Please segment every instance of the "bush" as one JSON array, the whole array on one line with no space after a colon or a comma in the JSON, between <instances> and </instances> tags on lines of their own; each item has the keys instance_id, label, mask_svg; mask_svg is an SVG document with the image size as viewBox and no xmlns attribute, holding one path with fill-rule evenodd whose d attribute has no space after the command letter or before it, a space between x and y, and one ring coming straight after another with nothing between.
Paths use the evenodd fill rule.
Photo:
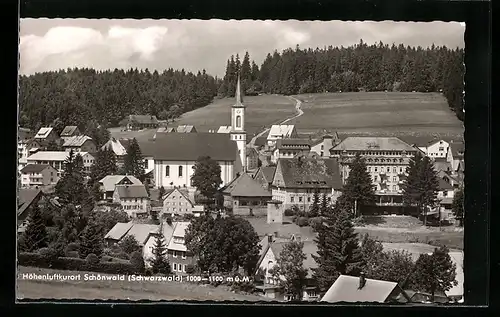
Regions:
<instances>
[{"instance_id":1,"label":"bush","mask_svg":"<svg viewBox=\"0 0 500 317\"><path fill-rule=\"evenodd\" d=\"M189 264L187 265L186 266L186 273L188 274L192 274L195 272L195 268L194 265L190 264Z\"/></svg>"},{"instance_id":2,"label":"bush","mask_svg":"<svg viewBox=\"0 0 500 317\"><path fill-rule=\"evenodd\" d=\"M284 214L284 216L288 216L290 217L295 215L295 212L291 209L285 209Z\"/></svg>"},{"instance_id":3,"label":"bush","mask_svg":"<svg viewBox=\"0 0 500 317\"><path fill-rule=\"evenodd\" d=\"M127 254L130 254L140 249L140 247L139 243L135 237L131 235L127 235L126 237L122 239L119 243L119 247Z\"/></svg>"},{"instance_id":4,"label":"bush","mask_svg":"<svg viewBox=\"0 0 500 317\"><path fill-rule=\"evenodd\" d=\"M52 263L43 256L37 253L20 252L17 257L18 265L45 268L49 268L63 270L96 272L114 274L135 274L135 269L130 262L123 263L117 262L103 262L92 264L83 259L77 258L60 257L53 260Z\"/></svg>"},{"instance_id":5,"label":"bush","mask_svg":"<svg viewBox=\"0 0 500 317\"><path fill-rule=\"evenodd\" d=\"M70 251L65 253L65 257L72 258L79 258L79 254L78 251Z\"/></svg>"},{"instance_id":6,"label":"bush","mask_svg":"<svg viewBox=\"0 0 500 317\"><path fill-rule=\"evenodd\" d=\"M145 269L145 264L143 256L139 251L136 251L131 254L130 262L131 264L135 268L137 273L140 274L144 273Z\"/></svg>"},{"instance_id":7,"label":"bush","mask_svg":"<svg viewBox=\"0 0 500 317\"><path fill-rule=\"evenodd\" d=\"M301 227L307 226L308 224L308 218L306 217L299 217L297 221L297 225Z\"/></svg>"},{"instance_id":8,"label":"bush","mask_svg":"<svg viewBox=\"0 0 500 317\"><path fill-rule=\"evenodd\" d=\"M89 264L97 264L99 263L99 259L96 254L91 253L87 255L86 260Z\"/></svg>"},{"instance_id":9,"label":"bush","mask_svg":"<svg viewBox=\"0 0 500 317\"><path fill-rule=\"evenodd\" d=\"M114 253L116 252L114 252L110 254L110 256L121 259L128 260L130 259L130 257L126 252L122 251L118 252Z\"/></svg>"},{"instance_id":10,"label":"bush","mask_svg":"<svg viewBox=\"0 0 500 317\"><path fill-rule=\"evenodd\" d=\"M321 226L322 221L323 221L321 217L314 217L309 219L309 226L314 229L316 229L320 224Z\"/></svg>"}]
</instances>

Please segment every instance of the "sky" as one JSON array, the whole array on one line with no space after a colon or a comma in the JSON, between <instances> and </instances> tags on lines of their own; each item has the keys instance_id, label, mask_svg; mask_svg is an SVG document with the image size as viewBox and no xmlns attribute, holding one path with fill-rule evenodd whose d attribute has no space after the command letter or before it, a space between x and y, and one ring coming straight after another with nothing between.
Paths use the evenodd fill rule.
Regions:
<instances>
[{"instance_id":1,"label":"sky","mask_svg":"<svg viewBox=\"0 0 500 317\"><path fill-rule=\"evenodd\" d=\"M220 77L224 75L226 63L230 56L239 54L241 59L247 50L251 58L260 66L267 54L298 45L302 48L312 48L330 46L347 46L359 43L360 39L369 44L381 42L427 47L433 44L440 46L445 45L451 48L464 47L465 24L458 22L395 22L389 21L375 22L312 21L203 20L185 20L81 19L21 19L20 28L20 73L28 75L39 72L78 67L87 67L101 70L119 68L123 69L136 68L162 71L169 68L178 69L195 72L205 69L209 74Z\"/></svg>"}]
</instances>

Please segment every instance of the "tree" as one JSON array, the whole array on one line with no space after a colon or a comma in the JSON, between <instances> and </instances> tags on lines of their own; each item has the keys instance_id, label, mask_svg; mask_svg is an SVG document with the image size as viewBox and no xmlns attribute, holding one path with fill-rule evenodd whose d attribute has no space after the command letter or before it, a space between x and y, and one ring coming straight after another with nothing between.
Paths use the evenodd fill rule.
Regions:
<instances>
[{"instance_id":1,"label":"tree","mask_svg":"<svg viewBox=\"0 0 500 317\"><path fill-rule=\"evenodd\" d=\"M88 218L83 212L81 208L77 208L72 204L66 204L61 210L60 214L56 215L54 221L58 230L60 231L61 239L67 244L78 241L81 234L88 222Z\"/></svg>"},{"instance_id":2,"label":"tree","mask_svg":"<svg viewBox=\"0 0 500 317\"><path fill-rule=\"evenodd\" d=\"M91 216L86 227L82 232L80 237L79 250L79 257L84 259L90 254L95 254L99 260L102 256L104 248L103 244L104 236L103 232L102 227L96 220L94 216Z\"/></svg>"},{"instance_id":3,"label":"tree","mask_svg":"<svg viewBox=\"0 0 500 317\"><path fill-rule=\"evenodd\" d=\"M90 180L89 182L92 186L106 176L111 175L116 175L117 171L116 159L116 155L114 153L109 147L105 149L99 149L96 155L96 159L94 163L91 167Z\"/></svg>"},{"instance_id":4,"label":"tree","mask_svg":"<svg viewBox=\"0 0 500 317\"><path fill-rule=\"evenodd\" d=\"M62 203L72 203L78 205L80 205L88 195L88 191L86 189L84 184L83 167L83 160L80 154L75 155L72 149L64 163L64 172L61 178L56 185L55 190L56 194Z\"/></svg>"},{"instance_id":5,"label":"tree","mask_svg":"<svg viewBox=\"0 0 500 317\"><path fill-rule=\"evenodd\" d=\"M307 258L303 251L304 242L300 242L292 241L285 244L278 257L276 265L269 271L273 277L284 290L286 294L291 294L294 299L298 300L302 299L303 290L306 283L307 271L303 266L303 261Z\"/></svg>"},{"instance_id":6,"label":"tree","mask_svg":"<svg viewBox=\"0 0 500 317\"><path fill-rule=\"evenodd\" d=\"M453 198L452 207L452 211L455 217L459 220L460 224L458 224L462 227L463 226L464 212L464 190L462 186L460 189L456 191Z\"/></svg>"},{"instance_id":7,"label":"tree","mask_svg":"<svg viewBox=\"0 0 500 317\"><path fill-rule=\"evenodd\" d=\"M359 246L359 241L350 217L349 211L345 210L341 210L339 214L326 219L325 223L319 226L318 235L315 240L318 248L317 256L313 255L314 259L319 266L313 270L313 276L318 282L320 289L325 290L331 286L339 275L344 274L356 276L360 273L363 267L363 258Z\"/></svg>"},{"instance_id":8,"label":"tree","mask_svg":"<svg viewBox=\"0 0 500 317\"><path fill-rule=\"evenodd\" d=\"M145 270L145 262L142 254L140 251L136 251L132 253L130 257L130 261L131 265L133 265L136 270L136 272L140 274L144 272Z\"/></svg>"},{"instance_id":9,"label":"tree","mask_svg":"<svg viewBox=\"0 0 500 317\"><path fill-rule=\"evenodd\" d=\"M63 151L63 148L60 143L59 143L54 140L52 140L48 142L46 149L48 151Z\"/></svg>"},{"instance_id":10,"label":"tree","mask_svg":"<svg viewBox=\"0 0 500 317\"><path fill-rule=\"evenodd\" d=\"M139 243L136 238L132 235L127 235L119 242L119 246L125 253L130 254L141 249Z\"/></svg>"},{"instance_id":11,"label":"tree","mask_svg":"<svg viewBox=\"0 0 500 317\"><path fill-rule=\"evenodd\" d=\"M350 165L350 171L346 183L343 188L342 194L342 198L354 208L355 217L358 213L360 206L369 204L375 202L374 186L373 186L371 177L367 170L365 162L359 153L358 153Z\"/></svg>"},{"instance_id":12,"label":"tree","mask_svg":"<svg viewBox=\"0 0 500 317\"><path fill-rule=\"evenodd\" d=\"M142 180L145 172L144 167L144 160L142 156L141 150L137 141L134 137L130 143L126 156L125 154L124 161L124 170L127 175L132 175L141 180Z\"/></svg>"},{"instance_id":13,"label":"tree","mask_svg":"<svg viewBox=\"0 0 500 317\"><path fill-rule=\"evenodd\" d=\"M327 193L323 193L321 201L321 206L320 204L319 212L320 216L325 217L326 217L329 212L328 199L328 198L326 194Z\"/></svg>"},{"instance_id":14,"label":"tree","mask_svg":"<svg viewBox=\"0 0 500 317\"><path fill-rule=\"evenodd\" d=\"M415 264L415 269L412 278L412 286L415 290L427 292L431 295L431 301L434 301L434 296L437 291L447 291L458 284L456 280L456 266L451 259L448 249L444 246L436 248L432 254L421 254Z\"/></svg>"},{"instance_id":15,"label":"tree","mask_svg":"<svg viewBox=\"0 0 500 317\"><path fill-rule=\"evenodd\" d=\"M165 243L165 239L163 235L163 229L161 224L160 229L155 238L155 242L152 250L153 256L151 262L152 272L155 274L170 274L171 270L169 262L167 258L167 251Z\"/></svg>"},{"instance_id":16,"label":"tree","mask_svg":"<svg viewBox=\"0 0 500 317\"><path fill-rule=\"evenodd\" d=\"M427 216L427 212L428 208L436 205L437 199L437 195L439 188L439 183L438 178L433 166L431 159L426 156L422 160L419 170L419 178L417 183L418 197L418 205L422 207L424 211L424 225L426 225Z\"/></svg>"},{"instance_id":17,"label":"tree","mask_svg":"<svg viewBox=\"0 0 500 317\"><path fill-rule=\"evenodd\" d=\"M48 236L47 232L40 208L35 204L34 204L30 213L27 220L28 224L24 233L24 237L23 238L24 242L24 246L27 252L31 252L37 250L41 248L47 247L48 243Z\"/></svg>"},{"instance_id":18,"label":"tree","mask_svg":"<svg viewBox=\"0 0 500 317\"><path fill-rule=\"evenodd\" d=\"M164 187L162 185L159 189L158 197L159 201L163 201L163 196L164 198L165 192L166 192Z\"/></svg>"},{"instance_id":19,"label":"tree","mask_svg":"<svg viewBox=\"0 0 500 317\"><path fill-rule=\"evenodd\" d=\"M419 179L420 167L422 160L421 154L417 153L410 161L407 170L408 174L404 180L403 184L402 184L401 188L403 192L403 202L406 206L410 206L418 204L418 200L419 194L418 185Z\"/></svg>"},{"instance_id":20,"label":"tree","mask_svg":"<svg viewBox=\"0 0 500 317\"><path fill-rule=\"evenodd\" d=\"M192 185L198 189L202 195L209 199L213 199L217 191L222 183L221 174L221 170L220 166L217 161L213 160L208 156L200 156L197 160L194 166L194 172L191 177Z\"/></svg>"},{"instance_id":21,"label":"tree","mask_svg":"<svg viewBox=\"0 0 500 317\"><path fill-rule=\"evenodd\" d=\"M107 212L98 213L96 216L96 220L102 227L104 232L108 232L118 223L126 223L130 221L130 219L128 215L125 211L121 210L118 208L111 208L111 210Z\"/></svg>"},{"instance_id":22,"label":"tree","mask_svg":"<svg viewBox=\"0 0 500 317\"><path fill-rule=\"evenodd\" d=\"M317 217L320 213L319 190L315 190L313 194L313 201L310 207L309 212L309 217Z\"/></svg>"}]
</instances>

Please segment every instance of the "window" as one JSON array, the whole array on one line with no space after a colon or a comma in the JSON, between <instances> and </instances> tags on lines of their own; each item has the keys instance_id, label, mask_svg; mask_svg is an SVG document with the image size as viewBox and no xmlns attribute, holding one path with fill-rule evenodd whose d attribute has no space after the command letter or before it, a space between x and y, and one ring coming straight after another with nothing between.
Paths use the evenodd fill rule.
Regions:
<instances>
[{"instance_id":1,"label":"window","mask_svg":"<svg viewBox=\"0 0 500 317\"><path fill-rule=\"evenodd\" d=\"M181 166L179 166L178 171L178 176L181 177L183 176L183 167Z\"/></svg>"},{"instance_id":2,"label":"window","mask_svg":"<svg viewBox=\"0 0 500 317\"><path fill-rule=\"evenodd\" d=\"M173 253L173 258L177 258L177 251L174 250Z\"/></svg>"},{"instance_id":3,"label":"window","mask_svg":"<svg viewBox=\"0 0 500 317\"><path fill-rule=\"evenodd\" d=\"M403 172L403 168L401 166L399 169L400 174L401 173Z\"/></svg>"},{"instance_id":4,"label":"window","mask_svg":"<svg viewBox=\"0 0 500 317\"><path fill-rule=\"evenodd\" d=\"M307 197L307 202L310 203L311 201L311 197Z\"/></svg>"},{"instance_id":5,"label":"window","mask_svg":"<svg viewBox=\"0 0 500 317\"><path fill-rule=\"evenodd\" d=\"M175 263L173 263L173 271L177 271L177 264Z\"/></svg>"},{"instance_id":6,"label":"window","mask_svg":"<svg viewBox=\"0 0 500 317\"><path fill-rule=\"evenodd\" d=\"M134 202L137 202L138 201L136 197Z\"/></svg>"},{"instance_id":7,"label":"window","mask_svg":"<svg viewBox=\"0 0 500 317\"><path fill-rule=\"evenodd\" d=\"M371 172L371 167L369 165L367 168L368 172Z\"/></svg>"},{"instance_id":8,"label":"window","mask_svg":"<svg viewBox=\"0 0 500 317\"><path fill-rule=\"evenodd\" d=\"M393 176L393 182L397 182L397 177L395 176Z\"/></svg>"},{"instance_id":9,"label":"window","mask_svg":"<svg viewBox=\"0 0 500 317\"><path fill-rule=\"evenodd\" d=\"M290 198L290 202L294 203L292 202L294 202L294 198L292 195Z\"/></svg>"},{"instance_id":10,"label":"window","mask_svg":"<svg viewBox=\"0 0 500 317\"><path fill-rule=\"evenodd\" d=\"M184 272L185 274L186 270L186 265L183 265L182 268L182 272Z\"/></svg>"},{"instance_id":11,"label":"window","mask_svg":"<svg viewBox=\"0 0 500 317\"><path fill-rule=\"evenodd\" d=\"M54 182L54 180L51 176L51 182Z\"/></svg>"},{"instance_id":12,"label":"window","mask_svg":"<svg viewBox=\"0 0 500 317\"><path fill-rule=\"evenodd\" d=\"M378 167L374 167L374 171L377 172L378 172Z\"/></svg>"},{"instance_id":13,"label":"window","mask_svg":"<svg viewBox=\"0 0 500 317\"><path fill-rule=\"evenodd\" d=\"M443 191L443 196L446 197L447 197L448 192L447 191Z\"/></svg>"},{"instance_id":14,"label":"window","mask_svg":"<svg viewBox=\"0 0 500 317\"><path fill-rule=\"evenodd\" d=\"M187 252L182 252L182 259L186 259L187 258L186 253Z\"/></svg>"},{"instance_id":15,"label":"window","mask_svg":"<svg viewBox=\"0 0 500 317\"><path fill-rule=\"evenodd\" d=\"M241 127L241 116L238 115L236 118L236 127L239 128Z\"/></svg>"},{"instance_id":16,"label":"window","mask_svg":"<svg viewBox=\"0 0 500 317\"><path fill-rule=\"evenodd\" d=\"M165 176L168 177L169 177L170 173L170 166L167 165L165 168Z\"/></svg>"},{"instance_id":17,"label":"window","mask_svg":"<svg viewBox=\"0 0 500 317\"><path fill-rule=\"evenodd\" d=\"M397 172L397 168L395 167L393 167L393 173L396 173Z\"/></svg>"},{"instance_id":18,"label":"window","mask_svg":"<svg viewBox=\"0 0 500 317\"><path fill-rule=\"evenodd\" d=\"M378 181L377 180L377 175L374 175L374 182Z\"/></svg>"},{"instance_id":19,"label":"window","mask_svg":"<svg viewBox=\"0 0 500 317\"><path fill-rule=\"evenodd\" d=\"M444 151L444 147L439 147L439 151Z\"/></svg>"},{"instance_id":20,"label":"window","mask_svg":"<svg viewBox=\"0 0 500 317\"><path fill-rule=\"evenodd\" d=\"M387 167L386 170L388 174L390 171L390 167Z\"/></svg>"},{"instance_id":21,"label":"window","mask_svg":"<svg viewBox=\"0 0 500 317\"><path fill-rule=\"evenodd\" d=\"M302 197L299 197L299 202L302 202Z\"/></svg>"},{"instance_id":22,"label":"window","mask_svg":"<svg viewBox=\"0 0 500 317\"><path fill-rule=\"evenodd\" d=\"M321 150L324 150L324 145L321 145Z\"/></svg>"}]
</instances>

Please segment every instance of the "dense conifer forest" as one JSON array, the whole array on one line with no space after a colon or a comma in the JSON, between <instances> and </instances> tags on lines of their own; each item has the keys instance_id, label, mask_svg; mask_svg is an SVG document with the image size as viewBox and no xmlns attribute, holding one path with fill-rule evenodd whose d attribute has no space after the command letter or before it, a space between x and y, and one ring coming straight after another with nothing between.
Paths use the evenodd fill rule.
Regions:
<instances>
[{"instance_id":1,"label":"dense conifer forest","mask_svg":"<svg viewBox=\"0 0 500 317\"><path fill-rule=\"evenodd\" d=\"M241 61L238 55L230 57L226 64L226 72L222 80L208 74L204 70L197 73L168 69L162 72L135 69L99 71L92 69L71 69L20 76L19 87L20 125L33 129L48 125L63 127L67 125L77 125L84 130L89 122L97 122L108 127L117 126L119 121L129 114L154 114L160 119L173 119L185 112L208 105L216 96L223 97L234 96L237 74L240 73L245 94L271 93L288 95L319 92L380 91L393 91L442 92L459 119L463 120L464 60L464 50L433 46L426 48L380 44L368 45L361 40L359 44L347 47L329 47L313 49L289 48L280 53L276 51L269 53L260 67L246 53Z\"/></svg>"}]
</instances>

